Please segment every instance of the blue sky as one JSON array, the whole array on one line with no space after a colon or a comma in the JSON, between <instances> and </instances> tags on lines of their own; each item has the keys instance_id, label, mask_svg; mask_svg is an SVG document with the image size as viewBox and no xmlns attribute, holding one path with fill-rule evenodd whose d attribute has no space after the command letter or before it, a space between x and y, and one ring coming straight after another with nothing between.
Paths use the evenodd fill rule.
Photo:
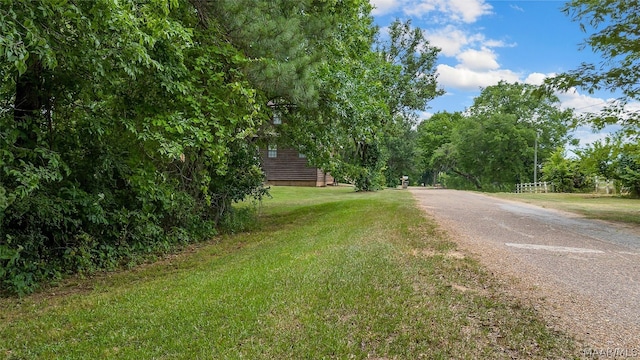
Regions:
<instances>
[{"instance_id":1,"label":"blue sky","mask_svg":"<svg viewBox=\"0 0 640 360\"><path fill-rule=\"evenodd\" d=\"M425 118L438 111L462 111L469 107L482 88L496 84L500 81L540 84L544 78L576 68L583 62L598 62L598 56L589 48L581 49L581 45L588 35L580 30L580 26L559 10L566 1L550 0L370 0L375 7L373 14L376 22L383 30L396 18L403 20L411 19L414 26L420 27L431 44L441 49L437 70L439 84L447 93L429 103L431 108L421 116ZM574 108L577 113L599 110L613 94L603 93L590 95L577 90L559 95L563 107ZM585 144L602 137L604 134L594 134L589 128L579 128L574 135Z\"/></svg>"}]
</instances>

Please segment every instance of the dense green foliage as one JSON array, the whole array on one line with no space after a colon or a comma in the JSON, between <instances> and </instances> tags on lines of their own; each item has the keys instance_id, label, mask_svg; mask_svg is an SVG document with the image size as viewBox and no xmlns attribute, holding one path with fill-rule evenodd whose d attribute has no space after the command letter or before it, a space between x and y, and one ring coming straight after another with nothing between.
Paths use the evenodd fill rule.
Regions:
<instances>
[{"instance_id":1,"label":"dense green foliage","mask_svg":"<svg viewBox=\"0 0 640 360\"><path fill-rule=\"evenodd\" d=\"M558 97L552 96L539 96L534 86L519 83L511 84L503 82L496 85L485 88L475 100L473 105L463 114L438 113L418 126L418 142L421 152L420 161L425 171L425 179L427 183L440 181L450 187L483 189L488 190L511 190L514 184L521 182L530 182L533 178L535 153L537 150L538 164L544 162L556 147L564 145L569 139L567 133L572 117L571 111L560 110Z\"/></svg>"},{"instance_id":2,"label":"dense green foliage","mask_svg":"<svg viewBox=\"0 0 640 360\"><path fill-rule=\"evenodd\" d=\"M228 205L249 195L262 195L262 176L251 139L261 121L261 96L248 81L241 69L249 61L224 39L218 26L204 26L189 3L172 2L98 1L85 2L15 1L4 5L1 13L3 41L0 75L3 79L0 145L0 281L3 287L19 292L31 291L42 279L56 278L67 272L81 272L117 266L123 259L131 259L140 254L166 250L173 245L209 238L216 233L216 227L223 216L231 216Z\"/></svg>"},{"instance_id":3,"label":"dense green foliage","mask_svg":"<svg viewBox=\"0 0 640 360\"><path fill-rule=\"evenodd\" d=\"M412 28L410 23L395 22L389 27L389 39L376 39L376 33L371 26L371 18L364 21L353 21L345 25L345 31L337 35L327 48L328 54L333 54L319 69L319 101L317 107L298 110L291 114L288 126L283 126L283 139L289 139L316 164L328 170L343 181L354 183L357 190L368 191L380 188L399 177L408 169L398 162L402 152L413 152L399 146L398 142L416 120L415 112L426 108L427 102L443 92L436 87L435 63L438 50L430 46L419 29Z\"/></svg>"},{"instance_id":4,"label":"dense green foliage","mask_svg":"<svg viewBox=\"0 0 640 360\"><path fill-rule=\"evenodd\" d=\"M593 173L588 171L581 159L577 159L567 158L565 152L564 148L558 148L542 166L542 175L541 180L546 181L551 183L555 192L562 192L567 193L576 192L593 191L594 187L594 180Z\"/></svg>"},{"instance_id":5,"label":"dense green foliage","mask_svg":"<svg viewBox=\"0 0 640 360\"><path fill-rule=\"evenodd\" d=\"M374 48L376 30L372 25L369 1L283 0L243 1L157 0L35 1L7 0L0 6L0 255L0 288L29 293L41 280L57 278L65 274L114 267L148 253L166 251L173 246L209 238L222 227L233 228L237 223L231 203L265 194L258 147L272 132L266 121L279 111L288 121L277 138L309 154L311 162L355 182L364 191L382 184L386 158L385 135L415 109L423 109L427 101L437 95L433 73L436 52L420 37L421 32L399 24L390 44ZM414 39L410 46L399 40L402 36Z\"/></svg>"},{"instance_id":6,"label":"dense green foliage","mask_svg":"<svg viewBox=\"0 0 640 360\"><path fill-rule=\"evenodd\" d=\"M636 197L640 196L640 147L636 144L626 142L619 136L617 137L609 137L602 141L598 141L588 146L577 151L578 159L572 160L583 173L594 175L607 179L615 180L619 192L623 190L631 195Z\"/></svg>"},{"instance_id":7,"label":"dense green foliage","mask_svg":"<svg viewBox=\"0 0 640 360\"><path fill-rule=\"evenodd\" d=\"M640 194L640 158L637 144L625 140L623 134L579 149L568 134L569 128L577 122L571 110L560 110L558 98L530 85L501 83L488 87L474 100L474 104L463 113L453 113L441 112L422 122L417 129L417 141L416 162L423 173L423 181L428 184L441 184L451 188L474 189L489 191L512 191L516 183L528 183L533 180L534 161L537 156L537 171L539 180L550 182L556 192L594 192L596 178L614 180L619 191ZM568 144L574 145L575 156L569 157L565 150Z\"/></svg>"}]
</instances>

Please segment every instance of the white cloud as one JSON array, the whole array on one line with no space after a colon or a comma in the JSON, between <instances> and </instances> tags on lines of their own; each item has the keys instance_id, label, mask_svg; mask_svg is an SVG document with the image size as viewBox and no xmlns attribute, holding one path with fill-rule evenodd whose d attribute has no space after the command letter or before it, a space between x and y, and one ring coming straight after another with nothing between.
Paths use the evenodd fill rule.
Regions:
<instances>
[{"instance_id":1,"label":"white cloud","mask_svg":"<svg viewBox=\"0 0 640 360\"><path fill-rule=\"evenodd\" d=\"M431 15L438 20L444 18L446 22L455 22L472 23L482 16L491 13L492 7L484 0L370 0L370 3L374 6L373 15L381 15L401 11L406 15L418 17L423 17L427 15Z\"/></svg>"},{"instance_id":2,"label":"white cloud","mask_svg":"<svg viewBox=\"0 0 640 360\"><path fill-rule=\"evenodd\" d=\"M450 57L454 57L458 55L462 52L471 49L485 49L482 51L488 51L487 49L503 47L513 47L517 45L507 43L501 40L487 39L483 33L471 33L457 26L451 24L440 28L423 31L425 37L431 45L442 49L441 54Z\"/></svg>"},{"instance_id":3,"label":"white cloud","mask_svg":"<svg viewBox=\"0 0 640 360\"><path fill-rule=\"evenodd\" d=\"M407 5L403 7L403 12L408 15L411 16L421 17L436 10L443 10L437 5L438 1L423 1L421 2L415 2L407 3Z\"/></svg>"},{"instance_id":4,"label":"white cloud","mask_svg":"<svg viewBox=\"0 0 640 360\"><path fill-rule=\"evenodd\" d=\"M478 90L487 86L496 85L499 81L503 80L511 83L519 81L520 75L510 70L503 69L485 70L474 70L460 66L452 67L448 65L442 64L437 66L438 82L446 89L454 88L469 91Z\"/></svg>"},{"instance_id":5,"label":"white cloud","mask_svg":"<svg viewBox=\"0 0 640 360\"><path fill-rule=\"evenodd\" d=\"M370 4L374 6L372 13L372 15L380 15L397 11L401 5L399 0L370 0Z\"/></svg>"},{"instance_id":6,"label":"white cloud","mask_svg":"<svg viewBox=\"0 0 640 360\"><path fill-rule=\"evenodd\" d=\"M524 12L526 11L522 8L516 5L512 4L508 5L513 9L520 12Z\"/></svg>"},{"instance_id":7,"label":"white cloud","mask_svg":"<svg viewBox=\"0 0 640 360\"><path fill-rule=\"evenodd\" d=\"M431 118L434 114L432 112L426 111L421 111L423 112L418 112L418 123L419 123L423 120Z\"/></svg>"},{"instance_id":8,"label":"white cloud","mask_svg":"<svg viewBox=\"0 0 640 360\"><path fill-rule=\"evenodd\" d=\"M607 128L602 131L598 131L594 132L590 127L585 126L581 126L572 131L573 138L578 139L580 142L579 147L583 147L587 145L603 139L610 135L611 132L617 131L620 127L611 127Z\"/></svg>"},{"instance_id":9,"label":"white cloud","mask_svg":"<svg viewBox=\"0 0 640 360\"><path fill-rule=\"evenodd\" d=\"M480 17L491 13L492 7L483 0L444 0L443 2L449 6L449 12L454 20L460 20L466 23L473 23Z\"/></svg>"},{"instance_id":10,"label":"white cloud","mask_svg":"<svg viewBox=\"0 0 640 360\"><path fill-rule=\"evenodd\" d=\"M435 31L425 32L425 36L431 45L435 46L441 49L441 53L446 56L455 56L461 51L462 47L469 43L469 38L465 32L451 25L450 25Z\"/></svg>"},{"instance_id":11,"label":"white cloud","mask_svg":"<svg viewBox=\"0 0 640 360\"><path fill-rule=\"evenodd\" d=\"M441 54L449 57L453 57L457 55L467 48L474 47L495 47L494 44L500 44L500 42L492 40L487 40L483 34L471 34L453 25L448 25L436 30L424 31L424 35L431 45L441 49Z\"/></svg>"},{"instance_id":12,"label":"white cloud","mask_svg":"<svg viewBox=\"0 0 640 360\"><path fill-rule=\"evenodd\" d=\"M514 47L518 45L515 43L506 43L501 40L487 39L485 40L483 37L483 45L487 47L493 48L498 47Z\"/></svg>"},{"instance_id":13,"label":"white cloud","mask_svg":"<svg viewBox=\"0 0 640 360\"><path fill-rule=\"evenodd\" d=\"M529 74L525 80L524 79L524 83L539 86L537 85L542 85L544 81L547 77L554 75L552 74L549 75L536 72Z\"/></svg>"},{"instance_id":14,"label":"white cloud","mask_svg":"<svg viewBox=\"0 0 640 360\"><path fill-rule=\"evenodd\" d=\"M593 112L599 112L607 103L613 99L606 100L604 99L590 96L579 93L575 88L566 92L557 93L558 96L561 102L561 107L566 109L571 108L578 114Z\"/></svg>"},{"instance_id":15,"label":"white cloud","mask_svg":"<svg viewBox=\"0 0 640 360\"><path fill-rule=\"evenodd\" d=\"M500 67L496 59L497 55L491 50L487 48L483 48L480 50L474 50L472 49L464 51L457 55L456 57L460 63L458 66L462 68L481 71L484 70L494 70Z\"/></svg>"},{"instance_id":16,"label":"white cloud","mask_svg":"<svg viewBox=\"0 0 640 360\"><path fill-rule=\"evenodd\" d=\"M445 16L447 21L452 22L472 23L478 20L481 16L486 15L491 13L492 7L483 0L404 0L403 11L406 15L420 17L431 14L436 11Z\"/></svg>"}]
</instances>

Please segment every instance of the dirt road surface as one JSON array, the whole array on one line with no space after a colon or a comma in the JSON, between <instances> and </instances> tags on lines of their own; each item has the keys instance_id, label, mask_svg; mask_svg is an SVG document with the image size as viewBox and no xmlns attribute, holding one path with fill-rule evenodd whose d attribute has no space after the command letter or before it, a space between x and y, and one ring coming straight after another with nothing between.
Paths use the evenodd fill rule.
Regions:
<instances>
[{"instance_id":1,"label":"dirt road surface","mask_svg":"<svg viewBox=\"0 0 640 360\"><path fill-rule=\"evenodd\" d=\"M507 284L512 294L537 308L544 317L582 342L586 349L621 349L640 358L640 232L636 229L595 220L584 219L578 215L543 208L532 205L499 199L476 193L441 189L431 190L418 188L410 190L421 206L459 245L461 249L473 256Z\"/></svg>"}]
</instances>

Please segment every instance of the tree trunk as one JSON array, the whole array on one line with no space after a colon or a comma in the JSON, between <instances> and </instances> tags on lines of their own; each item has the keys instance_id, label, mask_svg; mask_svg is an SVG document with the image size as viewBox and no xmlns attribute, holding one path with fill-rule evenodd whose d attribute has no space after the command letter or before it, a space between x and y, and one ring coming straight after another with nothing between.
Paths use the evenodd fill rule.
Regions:
<instances>
[{"instance_id":1,"label":"tree trunk","mask_svg":"<svg viewBox=\"0 0 640 360\"><path fill-rule=\"evenodd\" d=\"M454 169L451 169L453 172L461 176L462 176L473 183L479 191L482 187L480 183L477 178L470 174L467 174Z\"/></svg>"}]
</instances>

